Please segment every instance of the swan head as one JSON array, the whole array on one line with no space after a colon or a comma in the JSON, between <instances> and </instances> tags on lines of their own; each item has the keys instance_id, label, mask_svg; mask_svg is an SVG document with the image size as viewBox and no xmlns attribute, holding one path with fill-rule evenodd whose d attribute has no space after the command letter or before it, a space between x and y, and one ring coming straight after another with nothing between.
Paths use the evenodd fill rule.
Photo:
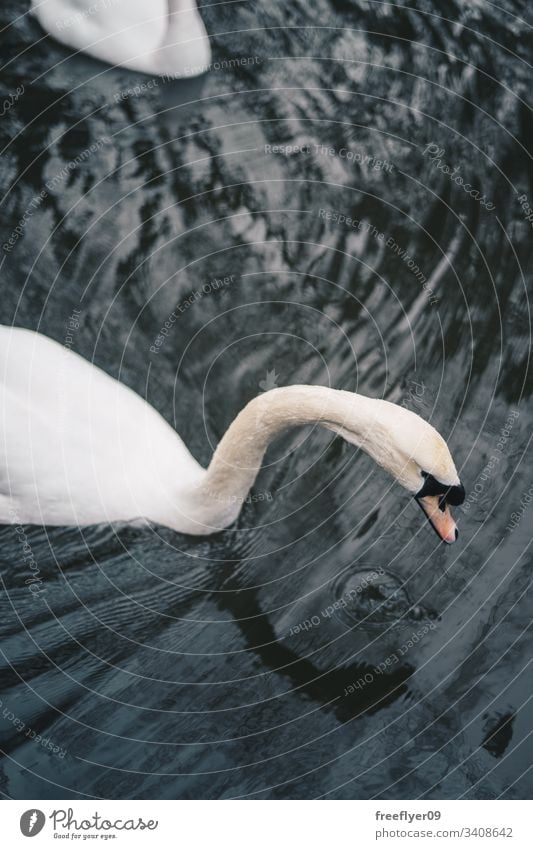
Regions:
<instances>
[{"instance_id":1,"label":"swan head","mask_svg":"<svg viewBox=\"0 0 533 849\"><path fill-rule=\"evenodd\" d=\"M388 455L385 466L392 475L409 493L413 495L440 539L450 545L458 539L458 530L450 507L462 504L465 498L465 491L459 477L447 443L434 427L416 414L402 407L382 402L394 408L392 415L390 409L386 410L379 430L385 442Z\"/></svg>"},{"instance_id":2,"label":"swan head","mask_svg":"<svg viewBox=\"0 0 533 849\"><path fill-rule=\"evenodd\" d=\"M368 399L371 403L366 416L366 425L363 430L355 427L353 431L345 426L336 430L349 441L360 446L406 490L414 497L440 539L449 544L455 542L458 537L457 527L450 508L462 504L465 498L465 491L459 477L447 443L434 427L415 413L401 406L385 401Z\"/></svg>"}]
</instances>

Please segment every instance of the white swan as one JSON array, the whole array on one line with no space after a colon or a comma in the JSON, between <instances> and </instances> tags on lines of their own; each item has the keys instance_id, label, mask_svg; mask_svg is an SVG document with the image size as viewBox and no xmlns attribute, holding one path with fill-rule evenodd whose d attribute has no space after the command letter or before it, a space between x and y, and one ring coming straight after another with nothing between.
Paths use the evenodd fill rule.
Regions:
<instances>
[{"instance_id":1,"label":"white swan","mask_svg":"<svg viewBox=\"0 0 533 849\"><path fill-rule=\"evenodd\" d=\"M101 0L32 0L32 11L44 29L59 41L76 50L80 50L108 63L149 74L175 77L188 77L203 73L210 64L211 54L208 37L194 0Z\"/></svg>"},{"instance_id":2,"label":"white swan","mask_svg":"<svg viewBox=\"0 0 533 849\"><path fill-rule=\"evenodd\" d=\"M414 413L392 403L322 386L292 386L270 390L252 400L237 416L218 445L207 471L198 464L177 434L156 411L137 394L67 348L38 333L23 329L0 327L1 436L0 441L0 523L80 525L142 518L188 534L207 535L227 527L236 519L259 470L267 445L279 432L291 426L319 423L362 448L418 500L440 537L451 544L458 534L448 504L463 503L464 493L446 443L434 428Z\"/></svg>"}]
</instances>

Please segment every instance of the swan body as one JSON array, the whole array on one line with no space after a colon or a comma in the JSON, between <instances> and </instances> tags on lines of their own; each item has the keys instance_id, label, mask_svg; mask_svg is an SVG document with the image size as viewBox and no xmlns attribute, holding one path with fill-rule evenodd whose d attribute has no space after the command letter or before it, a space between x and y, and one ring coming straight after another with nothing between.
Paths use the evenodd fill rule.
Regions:
<instances>
[{"instance_id":1,"label":"swan body","mask_svg":"<svg viewBox=\"0 0 533 849\"><path fill-rule=\"evenodd\" d=\"M448 503L460 503L465 496L447 445L434 428L412 412L388 402L322 386L291 386L274 389L255 398L241 411L222 438L206 470L192 456L181 439L156 410L134 392L68 348L40 334L25 329L0 327L1 434L0 439L0 522L82 526L96 523L144 519L188 534L207 535L229 526L237 517L260 468L268 444L282 429L317 422L363 449L410 493L416 495L437 532L447 543L456 540L456 530Z\"/></svg>"},{"instance_id":2,"label":"swan body","mask_svg":"<svg viewBox=\"0 0 533 849\"><path fill-rule=\"evenodd\" d=\"M150 74L177 78L192 76L205 72L210 64L211 54L208 37L194 0L83 0L32 0L32 12L45 30L63 44L111 64Z\"/></svg>"}]
</instances>

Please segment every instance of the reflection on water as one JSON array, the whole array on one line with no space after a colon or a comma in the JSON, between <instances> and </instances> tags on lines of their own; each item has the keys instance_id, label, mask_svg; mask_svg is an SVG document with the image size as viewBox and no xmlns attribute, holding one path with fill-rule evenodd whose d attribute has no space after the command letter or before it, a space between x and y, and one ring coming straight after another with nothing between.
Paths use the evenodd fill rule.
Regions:
<instances>
[{"instance_id":1,"label":"reflection on water","mask_svg":"<svg viewBox=\"0 0 533 849\"><path fill-rule=\"evenodd\" d=\"M362 1L280 4L218 4L203 11L219 66L198 80L148 86L149 80L70 53L43 36L21 0L9 0L0 11L2 26L10 21L1 86L6 96L25 86L2 120L2 321L40 330L87 356L142 394L174 424L202 463L243 403L268 386L310 381L387 397L431 419L449 441L468 490L458 545L446 549L421 522L420 511L354 448L315 428L289 434L275 444L237 526L208 540L188 539L161 528L1 529L2 581L1 791L10 797L235 797L526 798L531 793L527 669L530 522L520 503L530 486L530 322L527 292L531 235L525 202L533 197L523 4L424 3L423 10ZM232 282L203 294L202 285L227 276Z\"/></svg>"}]
</instances>

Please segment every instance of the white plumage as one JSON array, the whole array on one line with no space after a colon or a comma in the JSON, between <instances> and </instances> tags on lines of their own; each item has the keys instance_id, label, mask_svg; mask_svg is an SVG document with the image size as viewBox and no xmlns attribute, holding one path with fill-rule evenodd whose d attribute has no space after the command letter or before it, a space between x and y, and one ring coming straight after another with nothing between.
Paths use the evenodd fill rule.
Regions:
<instances>
[{"instance_id":1,"label":"white plumage","mask_svg":"<svg viewBox=\"0 0 533 849\"><path fill-rule=\"evenodd\" d=\"M168 75L175 78L193 76L204 72L209 66L211 55L208 36L194 0L92 0L32 0L32 11L44 29L58 40L72 48L89 54L114 66L120 66L153 75Z\"/></svg>"},{"instance_id":2,"label":"white plumage","mask_svg":"<svg viewBox=\"0 0 533 849\"><path fill-rule=\"evenodd\" d=\"M229 526L237 517L260 468L268 444L282 429L317 422L362 448L412 495L418 493L424 483L422 472L430 473L443 487L461 484L446 444L434 428L412 412L388 402L322 386L291 386L274 389L255 398L240 412L223 437L206 471L200 466L168 423L142 397L63 345L33 331L0 326L0 522L69 525L144 519L190 534L205 535ZM455 522L434 496L420 500L441 537L451 543L455 538Z\"/></svg>"}]
</instances>

